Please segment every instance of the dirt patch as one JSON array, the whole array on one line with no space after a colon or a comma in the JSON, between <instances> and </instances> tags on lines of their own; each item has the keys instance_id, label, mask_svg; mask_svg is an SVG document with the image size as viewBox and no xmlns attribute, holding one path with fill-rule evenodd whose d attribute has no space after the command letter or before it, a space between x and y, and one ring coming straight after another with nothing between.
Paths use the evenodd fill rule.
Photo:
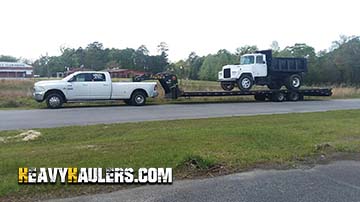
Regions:
<instances>
[{"instance_id":1,"label":"dirt patch","mask_svg":"<svg viewBox=\"0 0 360 202\"><path fill-rule=\"evenodd\" d=\"M189 156L188 156L178 165L176 169L179 169L178 173L182 173L184 174L178 176L179 179L185 179L203 177L211 177L228 174L230 171L225 165L218 163L216 163L210 159L205 158L197 155L191 155Z\"/></svg>"},{"instance_id":2,"label":"dirt patch","mask_svg":"<svg viewBox=\"0 0 360 202\"><path fill-rule=\"evenodd\" d=\"M0 137L0 142L6 143L9 142L16 142L23 141L27 142L28 141L32 141L38 139L41 135L41 133L37 131L33 130L30 130L26 131L14 136L2 137Z\"/></svg>"}]
</instances>

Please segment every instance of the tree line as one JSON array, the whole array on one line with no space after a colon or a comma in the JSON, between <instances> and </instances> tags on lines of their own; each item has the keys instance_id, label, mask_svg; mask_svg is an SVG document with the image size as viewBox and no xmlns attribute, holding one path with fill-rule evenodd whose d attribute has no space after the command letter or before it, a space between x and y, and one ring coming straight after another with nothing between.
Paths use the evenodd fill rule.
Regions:
<instances>
[{"instance_id":1,"label":"tree line","mask_svg":"<svg viewBox=\"0 0 360 202\"><path fill-rule=\"evenodd\" d=\"M234 53L222 48L217 53L204 56L199 56L194 52L190 53L186 59L171 63L168 61L168 47L165 42L161 42L158 46L158 55L150 55L148 50L144 44L136 49L128 48L124 49L108 48L104 48L102 43L98 42L92 42L84 48L80 47L76 49L61 47L61 56L42 56L31 64L35 69L35 74L42 76L54 76L58 72L64 72L67 67L82 67L93 70L100 70L116 68L132 69L155 73L165 71L169 71L173 72L183 79L202 80L216 80L218 72L223 65L239 63L240 56L247 53L251 53L259 49L256 45L248 45L237 48ZM308 67L309 71L305 78L305 82L310 85L315 84L339 84L360 85L360 64L358 60L360 57L360 36L340 36L339 40L334 41L329 49L316 52L314 48L304 43L298 43L281 49L276 41L273 41L269 48L273 50L274 57L306 57L308 61ZM0 61L18 61L16 57L0 55ZM21 59L23 61L28 62L27 60Z\"/></svg>"},{"instance_id":2,"label":"tree line","mask_svg":"<svg viewBox=\"0 0 360 202\"><path fill-rule=\"evenodd\" d=\"M167 43L163 42L158 45L158 55L150 55L148 50L145 45L141 45L138 49L128 48L124 49L108 48L104 48L102 43L98 42L89 43L86 48L80 47L76 49L72 48L60 48L61 54L60 56L42 56L32 64L35 69L35 74L42 76L52 76L56 75L56 72L64 72L68 68L82 68L99 71L100 70L117 68L128 69L150 72L158 72L165 71L169 64L167 51L168 51Z\"/></svg>"}]
</instances>

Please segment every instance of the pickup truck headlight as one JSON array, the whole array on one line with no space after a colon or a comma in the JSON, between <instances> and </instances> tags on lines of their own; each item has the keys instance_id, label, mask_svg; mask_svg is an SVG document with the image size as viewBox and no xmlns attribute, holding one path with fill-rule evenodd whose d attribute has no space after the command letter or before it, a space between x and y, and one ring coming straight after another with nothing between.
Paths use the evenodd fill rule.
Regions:
<instances>
[{"instance_id":1,"label":"pickup truck headlight","mask_svg":"<svg viewBox=\"0 0 360 202\"><path fill-rule=\"evenodd\" d=\"M41 92L45 90L45 88L40 86L35 86L34 89L35 92Z\"/></svg>"}]
</instances>

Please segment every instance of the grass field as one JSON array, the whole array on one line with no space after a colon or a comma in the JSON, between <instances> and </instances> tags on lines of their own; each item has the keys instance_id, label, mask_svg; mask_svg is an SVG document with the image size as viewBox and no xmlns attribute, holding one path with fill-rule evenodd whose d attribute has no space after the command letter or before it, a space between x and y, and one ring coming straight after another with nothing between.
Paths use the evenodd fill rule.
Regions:
<instances>
[{"instance_id":1,"label":"grass field","mask_svg":"<svg viewBox=\"0 0 360 202\"><path fill-rule=\"evenodd\" d=\"M31 98L31 93L33 84L40 79L18 80L6 80L2 79L0 82L0 109L13 108L44 108L46 107L44 103L38 103ZM150 103L166 103L189 102L198 102L233 101L253 100L253 96L231 97L211 97L193 98L189 99L181 98L176 101L167 100L163 98L163 90L159 88L160 93L159 97L155 99L151 99ZM210 81L179 80L179 84L181 89L185 91L215 91L222 90L218 82ZM352 87L332 86L333 90L333 94L332 98L360 98L360 88ZM266 87L261 87L255 86L254 89L266 89ZM83 105L81 104L70 104L73 105ZM89 105L93 105L98 103L93 103ZM102 102L101 105L105 105ZM119 81L118 79L115 81Z\"/></svg>"},{"instance_id":2,"label":"grass field","mask_svg":"<svg viewBox=\"0 0 360 202\"><path fill-rule=\"evenodd\" d=\"M360 110L342 111L277 115L264 115L244 117L220 118L192 120L160 121L135 123L68 127L48 129L36 129L42 134L38 139L26 142L13 138L6 138L15 136L24 131L0 131L0 200L12 200L29 197L59 197L65 195L74 195L118 189L124 186L91 185L93 186L49 185L21 186L17 184L17 167L131 167L135 169L142 167L174 167L175 180L192 177L199 175L204 176L228 173L250 169L262 165L285 165L290 166L298 163L311 156L322 154L326 155L336 152L360 152Z\"/></svg>"}]
</instances>

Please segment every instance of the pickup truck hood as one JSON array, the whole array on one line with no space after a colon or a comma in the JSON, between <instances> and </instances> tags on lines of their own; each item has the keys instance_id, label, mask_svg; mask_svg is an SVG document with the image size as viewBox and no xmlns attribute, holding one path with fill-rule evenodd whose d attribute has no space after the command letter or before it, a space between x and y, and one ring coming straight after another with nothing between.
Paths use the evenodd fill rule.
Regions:
<instances>
[{"instance_id":1,"label":"pickup truck hood","mask_svg":"<svg viewBox=\"0 0 360 202\"><path fill-rule=\"evenodd\" d=\"M36 86L43 86L57 84L65 84L66 82L62 80L48 80L46 81L40 81L35 83Z\"/></svg>"}]
</instances>

